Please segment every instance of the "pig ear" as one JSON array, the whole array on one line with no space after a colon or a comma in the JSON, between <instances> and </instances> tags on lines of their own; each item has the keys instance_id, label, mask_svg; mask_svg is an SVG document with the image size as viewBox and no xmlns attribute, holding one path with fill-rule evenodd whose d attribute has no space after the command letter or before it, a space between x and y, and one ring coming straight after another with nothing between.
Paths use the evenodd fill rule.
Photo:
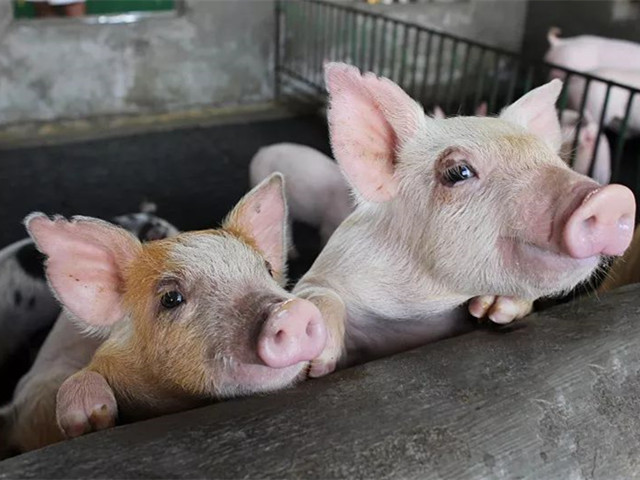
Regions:
<instances>
[{"instance_id":1,"label":"pig ear","mask_svg":"<svg viewBox=\"0 0 640 480\"><path fill-rule=\"evenodd\" d=\"M279 173L275 173L264 180L245 195L231 212L223 224L224 228L242 237L247 237L250 242L256 245L279 276L283 276L286 269L285 254L287 250L286 242L287 214L287 209L284 191L284 177Z\"/></svg>"},{"instance_id":2,"label":"pig ear","mask_svg":"<svg viewBox=\"0 0 640 480\"><path fill-rule=\"evenodd\" d=\"M447 117L446 116L443 110L437 105L433 108L432 117L435 119L444 119Z\"/></svg>"},{"instance_id":3,"label":"pig ear","mask_svg":"<svg viewBox=\"0 0 640 480\"><path fill-rule=\"evenodd\" d=\"M122 319L125 315L122 299L122 294L124 287L124 272L131 261L141 250L141 243L126 231L103 221L86 217L74 217L70 221L60 217L52 219L41 213L33 213L25 219L25 225L40 251L47 256L46 271L51 288L65 308L84 324L97 327L110 325Z\"/></svg>"},{"instance_id":4,"label":"pig ear","mask_svg":"<svg viewBox=\"0 0 640 480\"><path fill-rule=\"evenodd\" d=\"M475 114L475 116L483 117L487 116L488 112L488 105L486 101L485 101L476 107Z\"/></svg>"},{"instance_id":5,"label":"pig ear","mask_svg":"<svg viewBox=\"0 0 640 480\"><path fill-rule=\"evenodd\" d=\"M556 79L529 92L514 103L503 110L500 116L502 119L516 123L522 126L545 141L555 152L559 151L562 141L561 129L555 105L562 89L562 82Z\"/></svg>"},{"instance_id":6,"label":"pig ear","mask_svg":"<svg viewBox=\"0 0 640 480\"><path fill-rule=\"evenodd\" d=\"M425 120L424 110L397 85L385 78L379 78L371 73L361 75L357 68L339 63L327 63L325 67L325 79L330 98L329 103L328 117L331 140L334 155L354 189L366 200L374 202L384 202L394 197L397 190L397 179L394 175L398 152L405 142L415 135Z\"/></svg>"}]
</instances>

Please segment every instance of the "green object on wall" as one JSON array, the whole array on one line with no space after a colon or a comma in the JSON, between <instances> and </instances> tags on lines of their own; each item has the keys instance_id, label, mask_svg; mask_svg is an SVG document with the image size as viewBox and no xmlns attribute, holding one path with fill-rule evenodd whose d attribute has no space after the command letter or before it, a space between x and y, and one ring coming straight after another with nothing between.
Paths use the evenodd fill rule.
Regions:
<instances>
[{"instance_id":1,"label":"green object on wall","mask_svg":"<svg viewBox=\"0 0 640 480\"><path fill-rule=\"evenodd\" d=\"M175 9L175 0L86 0L86 7L87 15L112 14L131 12L150 11L170 11ZM32 3L25 0L14 0L14 15L16 19L35 18L35 10Z\"/></svg>"}]
</instances>

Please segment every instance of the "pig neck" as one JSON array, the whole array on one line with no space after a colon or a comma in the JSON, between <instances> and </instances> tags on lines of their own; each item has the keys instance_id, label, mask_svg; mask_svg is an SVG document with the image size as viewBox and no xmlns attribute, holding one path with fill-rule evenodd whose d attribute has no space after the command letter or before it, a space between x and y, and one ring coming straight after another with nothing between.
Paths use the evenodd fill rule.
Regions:
<instances>
[{"instance_id":1,"label":"pig neck","mask_svg":"<svg viewBox=\"0 0 640 480\"><path fill-rule=\"evenodd\" d=\"M406 208L394 201L379 205L362 204L338 228L309 271L296 286L294 292L320 287L332 290L340 296L347 310L345 343L347 350L347 364L373 359L467 331L471 326L464 304L471 296L452 291L434 278L431 268L433 259L426 258L424 248L426 234L420 221L415 221L420 215L407 219Z\"/></svg>"},{"instance_id":2,"label":"pig neck","mask_svg":"<svg viewBox=\"0 0 640 480\"><path fill-rule=\"evenodd\" d=\"M88 369L102 375L113 390L118 404L119 417L123 422L135 421L160 415L172 413L206 404L206 399L188 393L178 386L169 383L158 374L143 358L139 344L134 341L129 330L131 326L127 325L112 333L109 338L96 353Z\"/></svg>"}]
</instances>

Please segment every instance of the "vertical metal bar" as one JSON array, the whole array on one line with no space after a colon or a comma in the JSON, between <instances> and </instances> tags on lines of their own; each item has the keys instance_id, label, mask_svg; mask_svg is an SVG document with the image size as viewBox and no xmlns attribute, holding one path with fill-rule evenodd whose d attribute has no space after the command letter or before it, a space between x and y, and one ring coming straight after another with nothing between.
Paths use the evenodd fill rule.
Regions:
<instances>
[{"instance_id":1,"label":"vertical metal bar","mask_svg":"<svg viewBox=\"0 0 640 480\"><path fill-rule=\"evenodd\" d=\"M451 108L453 85L454 80L456 59L457 59L458 40L454 39L452 42L452 53L450 58L449 79L446 92L446 104L445 111L449 112Z\"/></svg>"},{"instance_id":2,"label":"vertical metal bar","mask_svg":"<svg viewBox=\"0 0 640 480\"><path fill-rule=\"evenodd\" d=\"M472 108L475 109L480 102L481 96L483 95L484 85L484 77L485 73L484 64L484 60L486 53L486 49L482 48L480 51L480 54L476 71L478 76L478 79L476 83L476 89L474 97L473 104Z\"/></svg>"},{"instance_id":3,"label":"vertical metal bar","mask_svg":"<svg viewBox=\"0 0 640 480\"><path fill-rule=\"evenodd\" d=\"M361 16L361 20L360 25L361 25L360 40L360 61L355 63L360 67L361 70L363 70L366 68L365 60L366 56L366 42L367 24L369 23L370 17L366 16Z\"/></svg>"},{"instance_id":4,"label":"vertical metal bar","mask_svg":"<svg viewBox=\"0 0 640 480\"><path fill-rule=\"evenodd\" d=\"M367 70L371 71L375 71L375 60L377 49L377 40L378 20L376 17L372 17L373 24L371 31L371 43L369 61L368 60Z\"/></svg>"},{"instance_id":5,"label":"vertical metal bar","mask_svg":"<svg viewBox=\"0 0 640 480\"><path fill-rule=\"evenodd\" d=\"M511 76L510 74L509 84L507 89L506 106L512 103L515 93L515 88L519 74L519 66L520 68L519 61L513 60L514 65L513 68Z\"/></svg>"},{"instance_id":6,"label":"vertical metal bar","mask_svg":"<svg viewBox=\"0 0 640 480\"><path fill-rule=\"evenodd\" d=\"M319 15L321 22L319 29L320 35L320 41L318 47L320 53L319 60L317 64L318 70L317 68L318 76L316 82L318 86L321 86L323 82L324 63L326 59L326 47L328 39L329 11L329 4L322 4L321 9L321 15Z\"/></svg>"},{"instance_id":7,"label":"vertical metal bar","mask_svg":"<svg viewBox=\"0 0 640 480\"><path fill-rule=\"evenodd\" d=\"M393 26L393 29L391 47L390 68L390 72L387 76L392 80L394 79L395 67L396 60L397 40L397 36L398 22L394 20L390 20Z\"/></svg>"},{"instance_id":8,"label":"vertical metal bar","mask_svg":"<svg viewBox=\"0 0 640 480\"><path fill-rule=\"evenodd\" d=\"M352 14L352 21L351 44L350 53L351 55L349 63L355 64L357 55L357 37L358 21L357 16L355 12L351 12Z\"/></svg>"},{"instance_id":9,"label":"vertical metal bar","mask_svg":"<svg viewBox=\"0 0 640 480\"><path fill-rule=\"evenodd\" d=\"M494 54L495 62L493 76L493 84L490 92L490 96L488 106L488 113L496 111L496 104L497 100L498 88L500 83L499 79L500 69L499 71L500 63L500 55L497 53Z\"/></svg>"},{"instance_id":10,"label":"vertical metal bar","mask_svg":"<svg viewBox=\"0 0 640 480\"><path fill-rule=\"evenodd\" d=\"M412 96L416 97L416 87L418 64L418 58L420 42L420 38L422 31L416 28L415 30L413 50L413 55L412 66L413 70L410 89Z\"/></svg>"},{"instance_id":11,"label":"vertical metal bar","mask_svg":"<svg viewBox=\"0 0 640 480\"><path fill-rule=\"evenodd\" d=\"M526 93L532 89L533 83L534 68L533 65L529 65L527 69L527 73L525 79L524 92L522 93Z\"/></svg>"},{"instance_id":12,"label":"vertical metal bar","mask_svg":"<svg viewBox=\"0 0 640 480\"><path fill-rule=\"evenodd\" d=\"M559 112L559 120L562 124L563 117L568 101L568 88L572 79L572 73L568 73L564 80L563 85L559 98L558 104L557 104Z\"/></svg>"},{"instance_id":13,"label":"vertical metal bar","mask_svg":"<svg viewBox=\"0 0 640 480\"><path fill-rule=\"evenodd\" d=\"M311 74L312 62L312 44L311 37L312 39L313 11L314 5L309 2L303 2L305 13L306 27L304 30L304 42L303 47L301 50L301 54L304 70L301 68L301 73L305 79L309 79Z\"/></svg>"},{"instance_id":14,"label":"vertical metal bar","mask_svg":"<svg viewBox=\"0 0 640 480\"><path fill-rule=\"evenodd\" d=\"M573 168L575 160L575 156L577 149L581 129L584 116L584 112L591 82L591 78L587 78L579 109L579 116L571 151L571 164Z\"/></svg>"},{"instance_id":15,"label":"vertical metal bar","mask_svg":"<svg viewBox=\"0 0 640 480\"><path fill-rule=\"evenodd\" d=\"M444 43L444 39L442 35L438 35L439 39L439 43L436 64L436 73L434 86L433 93L431 98L432 102L439 102L438 96L440 84L441 76L442 59L443 55Z\"/></svg>"},{"instance_id":16,"label":"vertical metal bar","mask_svg":"<svg viewBox=\"0 0 640 480\"><path fill-rule=\"evenodd\" d=\"M428 75L430 70L431 56L433 32L428 32L427 43L425 49L425 62L423 72L423 80L422 87L420 93L420 100L424 102L424 100L426 97L426 91L429 81Z\"/></svg>"},{"instance_id":17,"label":"vertical metal bar","mask_svg":"<svg viewBox=\"0 0 640 480\"><path fill-rule=\"evenodd\" d=\"M601 136L603 134L604 120L605 118L609 100L611 88L611 84L607 84L607 87L603 104L602 111L600 116L596 139L595 141L593 154L590 160L589 176L593 178L595 167L595 161L597 156L597 152L600 144Z\"/></svg>"},{"instance_id":18,"label":"vertical metal bar","mask_svg":"<svg viewBox=\"0 0 640 480\"><path fill-rule=\"evenodd\" d=\"M344 61L348 61L348 54L349 38L350 40L349 33L349 18L348 11L343 9L342 12L342 19L341 23L342 33L341 38L342 36L341 42L342 46L341 47L341 54L340 59Z\"/></svg>"},{"instance_id":19,"label":"vertical metal bar","mask_svg":"<svg viewBox=\"0 0 640 480\"><path fill-rule=\"evenodd\" d=\"M280 84L281 80L280 76L281 48L281 29L280 25L281 19L282 7L280 0L276 0L274 5L275 23L275 42L274 49L275 47L274 62L274 97L276 101L279 101L281 96L281 86Z\"/></svg>"},{"instance_id":20,"label":"vertical metal bar","mask_svg":"<svg viewBox=\"0 0 640 480\"><path fill-rule=\"evenodd\" d=\"M468 66L470 59L470 55L472 47L470 44L465 44L466 50L463 62L463 66L461 83L460 90L460 98L459 102L460 106L460 113L465 115L466 111L466 106L467 80L467 76Z\"/></svg>"},{"instance_id":21,"label":"vertical metal bar","mask_svg":"<svg viewBox=\"0 0 640 480\"><path fill-rule=\"evenodd\" d=\"M404 25L402 43L401 48L402 50L400 68L398 83L399 85L404 88L404 84L406 64L407 59L408 41L408 37L409 27L406 25Z\"/></svg>"},{"instance_id":22,"label":"vertical metal bar","mask_svg":"<svg viewBox=\"0 0 640 480\"><path fill-rule=\"evenodd\" d=\"M612 181L617 181L619 177L620 164L626 140L626 132L635 93L630 91L629 99L626 108L625 113L618 136L615 152L615 155L612 173Z\"/></svg>"},{"instance_id":23,"label":"vertical metal bar","mask_svg":"<svg viewBox=\"0 0 640 480\"><path fill-rule=\"evenodd\" d=\"M382 20L382 27L381 38L380 53L378 73L382 73L384 72L386 57L387 38L388 30L387 23L388 25L388 20L384 18Z\"/></svg>"},{"instance_id":24,"label":"vertical metal bar","mask_svg":"<svg viewBox=\"0 0 640 480\"><path fill-rule=\"evenodd\" d=\"M340 10L334 5L332 8L333 17L332 20L333 29L330 38L330 43L331 43L329 56L331 61L335 60L340 57L337 56L340 36L339 32L340 32L339 28Z\"/></svg>"}]
</instances>

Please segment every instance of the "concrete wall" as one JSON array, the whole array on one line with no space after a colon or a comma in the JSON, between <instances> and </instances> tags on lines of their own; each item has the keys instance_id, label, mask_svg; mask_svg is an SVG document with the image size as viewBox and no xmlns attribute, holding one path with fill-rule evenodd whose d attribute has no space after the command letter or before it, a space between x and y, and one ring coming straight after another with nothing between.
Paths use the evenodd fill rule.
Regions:
<instances>
[{"instance_id":1,"label":"concrete wall","mask_svg":"<svg viewBox=\"0 0 640 480\"><path fill-rule=\"evenodd\" d=\"M524 43L524 51L536 58L541 58L544 54L548 47L546 35L550 26L557 26L561 28L563 36L572 36L584 34L590 34L631 40L640 42L640 3L636 1L624 0L568 0L562 1L530 0L525 30Z\"/></svg>"},{"instance_id":2,"label":"concrete wall","mask_svg":"<svg viewBox=\"0 0 640 480\"><path fill-rule=\"evenodd\" d=\"M272 1L185 0L183 15L147 19L134 24L100 25L69 19L13 21L2 35L2 27L7 21L7 1L0 0L0 124L61 118L80 118L89 116L164 111L200 106L240 104L270 100L273 95L274 18Z\"/></svg>"}]
</instances>

